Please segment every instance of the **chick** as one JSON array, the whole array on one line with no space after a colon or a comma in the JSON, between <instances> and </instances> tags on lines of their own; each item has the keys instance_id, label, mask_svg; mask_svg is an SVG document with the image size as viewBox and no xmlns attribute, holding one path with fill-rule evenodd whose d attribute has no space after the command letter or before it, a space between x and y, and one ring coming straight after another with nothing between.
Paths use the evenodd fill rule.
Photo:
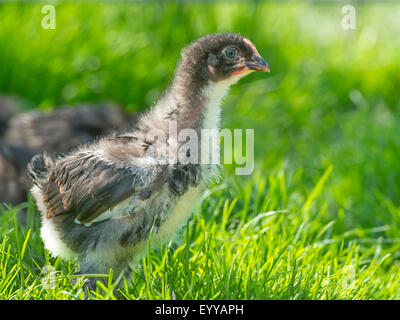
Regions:
<instances>
[{"instance_id":1,"label":"chick","mask_svg":"<svg viewBox=\"0 0 400 320\"><path fill-rule=\"evenodd\" d=\"M204 36L188 46L182 53L182 58L176 69L173 81L156 104L139 118L135 127L123 134L104 138L94 143L83 146L65 156L54 158L45 154L34 157L29 166L29 171L34 183L32 194L41 213L41 233L45 246L53 256L59 256L65 259L77 257L80 261L80 274L108 274L111 267L116 275L125 272L129 273L129 264L144 253L151 232L152 246L161 244L172 237L180 226L184 225L210 180L218 171L216 165L186 160L202 150L195 150L201 141L186 148L184 153L176 152L188 142L173 138L171 127L175 126L178 133L188 130L198 133L198 139L201 140L200 130L205 129L219 129L221 101L230 86L254 71L270 72L268 66L250 41L238 34L226 33ZM91 289L95 289L94 277L87 284Z\"/></svg>"}]
</instances>

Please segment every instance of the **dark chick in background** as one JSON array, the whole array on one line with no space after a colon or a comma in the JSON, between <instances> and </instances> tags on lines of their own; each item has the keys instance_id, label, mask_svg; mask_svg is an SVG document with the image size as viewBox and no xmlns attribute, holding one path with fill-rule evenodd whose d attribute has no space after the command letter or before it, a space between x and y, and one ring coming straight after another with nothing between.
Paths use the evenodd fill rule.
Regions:
<instances>
[{"instance_id":1,"label":"dark chick in background","mask_svg":"<svg viewBox=\"0 0 400 320\"><path fill-rule=\"evenodd\" d=\"M211 178L217 173L216 165L187 163L177 159L166 164L158 161L166 153L173 154L172 149L177 147L167 141L164 145L156 144L147 134L156 128L168 137L170 121L175 121L178 131L189 129L199 132L203 129L218 129L220 120L221 101L230 86L254 71L269 71L268 66L250 41L238 34L226 33L208 35L197 40L183 51L181 60L176 69L174 79L158 102L138 120L136 127L122 135L104 138L95 143L86 145L63 157L53 158L47 155L36 156L29 165L30 174L34 182L32 193L40 210L42 223L41 234L46 247L52 255L68 259L77 257L80 261L80 274L108 274L111 267L116 275L125 272L129 273L129 264L145 250L150 232L153 246L172 238L178 228L184 224ZM96 279L90 277L89 288L94 289Z\"/></svg>"}]
</instances>

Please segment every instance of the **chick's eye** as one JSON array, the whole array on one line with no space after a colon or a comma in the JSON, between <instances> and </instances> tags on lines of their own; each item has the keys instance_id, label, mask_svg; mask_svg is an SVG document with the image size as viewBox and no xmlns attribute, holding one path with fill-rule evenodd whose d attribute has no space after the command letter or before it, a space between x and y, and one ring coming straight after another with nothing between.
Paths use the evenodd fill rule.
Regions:
<instances>
[{"instance_id":1,"label":"chick's eye","mask_svg":"<svg viewBox=\"0 0 400 320\"><path fill-rule=\"evenodd\" d=\"M235 49L231 48L226 48L228 49L225 49L224 53L227 58L232 59L236 57L237 55L237 51Z\"/></svg>"}]
</instances>

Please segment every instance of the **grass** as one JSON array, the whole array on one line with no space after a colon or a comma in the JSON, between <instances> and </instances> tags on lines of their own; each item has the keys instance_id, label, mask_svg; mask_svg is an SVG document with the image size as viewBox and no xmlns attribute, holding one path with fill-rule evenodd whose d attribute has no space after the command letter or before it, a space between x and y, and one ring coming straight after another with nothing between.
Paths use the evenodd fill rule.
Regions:
<instances>
[{"instance_id":1,"label":"grass","mask_svg":"<svg viewBox=\"0 0 400 320\"><path fill-rule=\"evenodd\" d=\"M382 299L399 299L400 268L396 262L396 253L400 246L396 239L388 239L383 236L391 227L384 226L367 229L354 228L343 231L343 217L330 221L326 220L327 201L321 197L333 168L329 167L308 194L297 193L295 186L301 182L301 173L287 178L282 170L267 177L257 175L245 185L231 180L210 189L201 205L178 241L168 243L159 250L150 249L140 265L136 267L132 280L121 288L113 291L112 287L99 287L96 298L101 299L125 298L130 299ZM39 222L32 203L28 202L28 228L22 228L15 219L14 228L9 228L9 222L15 215L15 208L4 212L1 217L2 225L9 229L2 240L0 267L1 276L0 289L2 299L76 299L84 296L80 285L71 285L74 272L74 263L49 258L42 245L39 234ZM46 274L41 271L44 266L51 266L55 281L49 289Z\"/></svg>"},{"instance_id":2,"label":"grass","mask_svg":"<svg viewBox=\"0 0 400 320\"><path fill-rule=\"evenodd\" d=\"M0 3L0 92L21 95L24 108L50 109L59 105L86 101L113 100L132 112L148 107L167 85L182 46L205 33L227 31L241 32L252 39L271 67L271 76L251 75L234 87L224 104L224 128L255 128L255 173L248 177L234 176L233 166L224 167L222 183L214 183L177 240L157 250L150 247L141 264L136 266L132 280L120 289L98 288L97 299L112 299L120 296L130 299L400 299L400 163L398 159L400 124L400 76L398 72L400 57L400 4L355 3L357 11L357 30L347 31L340 28L342 4L338 3L185 3L84 3L60 2L55 5L57 12L57 30L41 30L41 5L30 3ZM39 220L32 201L13 207L4 207L0 216L0 299L76 299L84 297L80 284L70 284L77 264L50 257L43 247L39 233ZM16 218L17 212L25 208L27 212L27 224L22 226ZM54 270L55 283L49 281L42 269Z\"/></svg>"}]
</instances>

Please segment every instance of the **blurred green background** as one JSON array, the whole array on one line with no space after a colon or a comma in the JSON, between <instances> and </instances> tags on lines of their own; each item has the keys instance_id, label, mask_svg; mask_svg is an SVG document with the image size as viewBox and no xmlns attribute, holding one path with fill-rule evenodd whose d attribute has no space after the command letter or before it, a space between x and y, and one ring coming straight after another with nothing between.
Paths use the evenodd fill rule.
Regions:
<instances>
[{"instance_id":1,"label":"blurred green background","mask_svg":"<svg viewBox=\"0 0 400 320\"><path fill-rule=\"evenodd\" d=\"M253 41L270 66L271 74L252 74L233 87L223 106L223 128L255 128L255 173L251 177L234 176L234 166L226 166L223 185L215 187L185 230L183 245L177 249L152 255L151 267L143 272L154 275L152 282L135 276L127 295L132 298L174 297L176 291L178 298L346 298L399 298L400 246L400 72L400 4L393 2L341 2L337 1L309 2L266 2L206 1L197 3L164 1L138 2L85 1L29 2L0 2L0 93L21 96L25 110L37 108L45 110L80 102L113 101L133 113L152 105L169 83L182 48L204 34L215 32L239 32ZM28 224L34 230L28 243L29 258L15 258L12 270L2 267L5 287L3 298L59 298L64 289L35 296L31 282L38 273L31 273L32 261L39 261L37 269L49 261L48 253L44 253L35 221ZM12 209L0 221L1 229L9 238L14 251L30 236L12 220ZM357 269L354 292L343 290L333 281L335 276L342 279L347 266ZM51 3L56 8L56 30L42 29L42 6ZM356 30L342 29L342 6L352 3L356 9ZM29 217L37 219L32 202L28 202ZM269 216L264 212L283 209L285 213ZM68 264L66 274L72 273L72 265ZM216 243L208 250L210 238ZM23 271L14 267L27 264ZM4 239L2 252L8 250ZM196 260L204 252L205 260Z\"/></svg>"},{"instance_id":2,"label":"blurred green background","mask_svg":"<svg viewBox=\"0 0 400 320\"><path fill-rule=\"evenodd\" d=\"M56 7L56 30L44 30L41 25L43 3L0 3L0 92L18 95L24 99L25 108L49 109L60 105L84 101L109 100L120 104L130 111L144 110L153 103L169 83L182 47L204 34L224 31L238 32L250 38L270 65L272 71L269 75L255 74L243 80L232 89L224 104L224 128L255 128L256 171L266 172L281 167L291 176L301 175L300 183L294 186L300 192L311 187L331 163L335 167L325 192L329 200L331 216L344 211L347 225L369 227L383 223L400 225L399 199L400 163L399 158L400 138L400 5L393 3L356 3L356 30L344 30L341 26L343 2L249 2L183 3L158 1L148 2L69 2L50 2Z\"/></svg>"}]
</instances>

